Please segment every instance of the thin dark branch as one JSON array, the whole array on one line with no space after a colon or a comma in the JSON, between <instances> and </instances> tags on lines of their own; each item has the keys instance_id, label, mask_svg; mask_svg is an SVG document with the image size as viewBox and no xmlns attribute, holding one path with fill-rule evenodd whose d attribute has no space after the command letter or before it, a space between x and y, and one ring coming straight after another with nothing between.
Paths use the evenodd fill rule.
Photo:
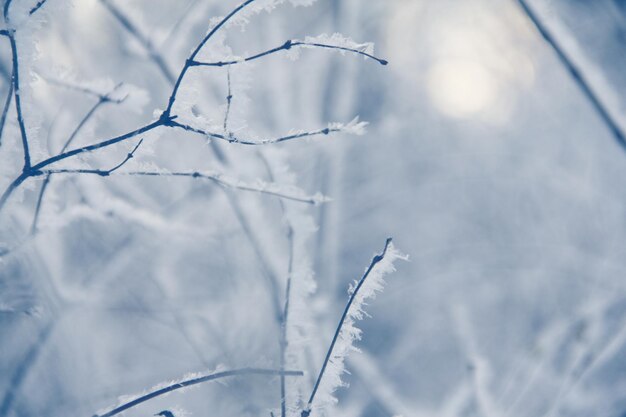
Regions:
<instances>
[{"instance_id":1,"label":"thin dark branch","mask_svg":"<svg viewBox=\"0 0 626 417\"><path fill-rule=\"evenodd\" d=\"M30 175L35 176L40 175L41 169L51 164L68 158L75 155L96 150L102 148L107 147L112 145L135 137L165 124L164 120L160 119L138 129L107 140L59 154L49 158L33 166Z\"/></svg>"},{"instance_id":2,"label":"thin dark branch","mask_svg":"<svg viewBox=\"0 0 626 417\"><path fill-rule=\"evenodd\" d=\"M173 121L169 121L166 125L170 127L180 128L188 131L209 137L226 141L230 143L235 143L245 145L264 145L282 142L306 137L324 135L341 131L344 129L338 128L326 128L313 131L301 132L275 138L256 140L244 139L229 135L229 136L220 133L210 132Z\"/></svg>"},{"instance_id":3,"label":"thin dark branch","mask_svg":"<svg viewBox=\"0 0 626 417\"><path fill-rule=\"evenodd\" d=\"M131 159L133 158L135 153L141 145L143 143L143 139L140 139L136 146L128 153L124 160L114 167L108 170L108 174L110 174L120 168L125 164Z\"/></svg>"},{"instance_id":4,"label":"thin dark branch","mask_svg":"<svg viewBox=\"0 0 626 417\"><path fill-rule=\"evenodd\" d=\"M140 139L136 146L126 155L125 159L112 168L107 170L89 169L59 169L43 170L39 170L37 174L32 175L47 175L64 173L87 174L93 174L101 176L109 176L113 172L125 165L128 161L134 157L134 154L142 143L143 143L143 139Z\"/></svg>"},{"instance_id":5,"label":"thin dark branch","mask_svg":"<svg viewBox=\"0 0 626 417\"><path fill-rule=\"evenodd\" d=\"M388 61L376 57L363 51L351 48L337 46L329 44L315 43L293 40L288 40L282 45L248 57L235 60L214 62L209 63L194 61L190 62L192 66L212 66L219 67L238 64L252 61L271 55L280 51L287 50L296 47L306 47L331 49L349 52L361 55L376 61L382 65L387 65Z\"/></svg>"},{"instance_id":6,"label":"thin dark branch","mask_svg":"<svg viewBox=\"0 0 626 417\"><path fill-rule=\"evenodd\" d=\"M124 99L118 100L111 99L110 96L115 90L121 86L119 83L112 91L104 95L99 95L99 98L95 105L89 110L70 135L63 146L60 152L63 153L69 146L82 128L102 105L106 103L121 103ZM34 235L37 231L37 226L40 212L44 197L52 177L49 173L44 180L40 189L33 218L33 221L31 225L31 235ZM67 86L71 87L73 86L69 85ZM88 92L91 93L90 89Z\"/></svg>"},{"instance_id":7,"label":"thin dark branch","mask_svg":"<svg viewBox=\"0 0 626 417\"><path fill-rule=\"evenodd\" d=\"M303 203L316 205L328 200L321 196L315 196L301 195L296 191L292 194L286 191L274 190L268 187L276 184L262 183L258 185L244 183L234 179L226 178L222 175L217 173L187 172L163 172L141 171L130 171L128 172L121 172L115 175L158 177L184 177L205 179L210 180L226 188L231 188L243 191L253 192L278 197L282 199ZM126 159L115 167L109 170L91 169L60 169L40 170L38 175L67 174L91 174L106 177L110 175L128 161L131 154L129 154Z\"/></svg>"},{"instance_id":8,"label":"thin dark branch","mask_svg":"<svg viewBox=\"0 0 626 417\"><path fill-rule=\"evenodd\" d=\"M570 57L555 37L546 26L539 16L530 6L526 0L517 0L521 8L556 54L558 58L570 74L574 81L590 102L598 114L610 130L618 144L626 151L626 136L622 129L610 113L608 109L594 90L580 67L574 63L573 59Z\"/></svg>"},{"instance_id":9,"label":"thin dark branch","mask_svg":"<svg viewBox=\"0 0 626 417\"><path fill-rule=\"evenodd\" d=\"M99 415L94 415L94 417L111 417L154 398L182 388L222 378L246 375L263 375L272 376L277 375L298 376L302 376L304 372L298 371L284 371L268 369L252 368L244 368L227 371L219 372L200 377L182 381L151 392L136 399L123 404L106 413Z\"/></svg>"},{"instance_id":10,"label":"thin dark branch","mask_svg":"<svg viewBox=\"0 0 626 417\"><path fill-rule=\"evenodd\" d=\"M329 362L335 345L339 337L342 328L348 315L351 306L358 293L372 270L377 264L383 260L391 243L392 239L388 238L385 243L384 249L381 254L374 256L369 266L359 281L351 295L342 315L328 350L321 369L309 399L306 407L301 414L302 417L308 417L311 411L313 402L327 366Z\"/></svg>"},{"instance_id":11,"label":"thin dark branch","mask_svg":"<svg viewBox=\"0 0 626 417\"><path fill-rule=\"evenodd\" d=\"M45 4L47 0L41 0L30 10L29 15L33 15L35 13Z\"/></svg>"},{"instance_id":12,"label":"thin dark branch","mask_svg":"<svg viewBox=\"0 0 626 417\"><path fill-rule=\"evenodd\" d=\"M8 23L10 19L9 18L9 12L12 1L13 0L5 0L5 2L3 12L5 23Z\"/></svg>"},{"instance_id":13,"label":"thin dark branch","mask_svg":"<svg viewBox=\"0 0 626 417\"><path fill-rule=\"evenodd\" d=\"M109 93L102 95L98 95L98 100L86 114L73 131L63 146L60 152L61 153L65 152L76 137L80 131L102 105L108 103L112 103L119 104L123 102L125 98L119 99L112 99L111 96L122 84L120 83L112 89Z\"/></svg>"},{"instance_id":14,"label":"thin dark branch","mask_svg":"<svg viewBox=\"0 0 626 417\"><path fill-rule=\"evenodd\" d=\"M15 189L30 177L41 175L41 169L51 164L82 153L89 152L124 141L164 125L173 126L172 122L177 116L170 115L178 91L191 62L197 55L212 36L234 16L256 0L246 0L234 9L215 26L202 40L194 50L185 63L174 85L173 90L169 98L167 107L159 119L135 130L107 140L59 154L44 160L31 167L24 126L19 103L19 84L17 75L17 52L15 47L14 32L9 30L7 35L11 41L15 74L14 81L16 104L18 111L18 120L20 124L25 150L25 169L7 188L0 197L0 212ZM4 11L6 21L11 0L6 1Z\"/></svg>"},{"instance_id":15,"label":"thin dark branch","mask_svg":"<svg viewBox=\"0 0 626 417\"><path fill-rule=\"evenodd\" d=\"M167 107L164 113L164 117L169 117L177 95L178 91L187 71L191 68L191 64L207 42L210 39L233 17L246 7L256 0L246 0L234 9L219 22L203 39L194 50L186 61L174 85L174 87L169 99Z\"/></svg>"}]
</instances>

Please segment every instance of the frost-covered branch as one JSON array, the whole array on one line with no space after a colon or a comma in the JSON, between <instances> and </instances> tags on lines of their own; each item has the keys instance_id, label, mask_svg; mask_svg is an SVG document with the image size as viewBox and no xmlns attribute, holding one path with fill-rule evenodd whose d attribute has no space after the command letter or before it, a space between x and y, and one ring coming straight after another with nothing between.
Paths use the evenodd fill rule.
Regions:
<instances>
[{"instance_id":1,"label":"frost-covered branch","mask_svg":"<svg viewBox=\"0 0 626 417\"><path fill-rule=\"evenodd\" d=\"M401 253L392 245L392 239L388 238L381 254L375 256L359 281L350 290L350 297L339 322L305 409L301 413L301 417L308 417L311 413L313 404L329 365L332 365L332 372L326 377L331 379L325 385L325 395L331 396L335 388L341 385L341 375L344 371L344 360L350 350L354 349L352 345L354 341L360 339L360 330L354 326L354 321L362 318L364 314L363 307L366 299L375 297L377 292L382 291L384 283L383 276L395 270L393 263L398 259L409 259Z\"/></svg>"},{"instance_id":2,"label":"frost-covered branch","mask_svg":"<svg viewBox=\"0 0 626 417\"><path fill-rule=\"evenodd\" d=\"M279 375L294 376L302 376L304 372L298 371L283 371L270 369L254 368L242 368L233 370L218 372L207 375L183 380L154 390L137 398L120 405L105 413L101 414L96 414L92 417L112 417L140 404L173 391L206 382L228 377L248 375L256 375L275 376Z\"/></svg>"},{"instance_id":3,"label":"frost-covered branch","mask_svg":"<svg viewBox=\"0 0 626 417\"><path fill-rule=\"evenodd\" d=\"M277 143L311 136L324 135L341 131L351 133L362 134L366 124L356 119L346 125L334 123L325 128L316 131L300 132L281 137L256 141L238 138L234 136L205 131L188 125L175 122L177 116L171 114L178 92L188 70L194 65L195 59L207 42L231 19L249 5L255 2L255 0L246 0L219 21L200 42L187 59L175 82L166 108L158 119L140 128L109 139L69 151L63 151L36 164L31 166L28 144L19 97L18 64L14 35L14 31L8 31L7 35L11 41L15 76L13 78L15 99L24 150L25 164L22 173L12 181L0 197L0 211L14 190L30 177L41 175L42 169L54 163L83 153L90 152L125 141L162 126L178 128L234 143L238 143L246 145L259 145ZM369 56L369 52L363 51L343 45L333 45L334 49L345 50L353 50ZM330 44L323 44L304 40L301 46L330 47ZM8 8L10 1L5 4L5 19L8 23Z\"/></svg>"},{"instance_id":4,"label":"frost-covered branch","mask_svg":"<svg viewBox=\"0 0 626 417\"><path fill-rule=\"evenodd\" d=\"M163 177L184 177L204 179L210 180L224 187L234 189L259 193L273 196L292 201L316 205L330 201L329 198L319 193L312 195L308 195L297 187L281 185L262 181L257 181L254 183L248 183L238 179L230 177L220 173L207 171L203 172L196 171L190 172L175 172L159 171L155 172L147 171L131 171L127 172L121 172L115 175L136 176ZM40 175L65 174L88 174L97 175L105 177L110 175L128 161L132 157L130 153L126 159L115 167L109 170L87 169L58 169L42 170Z\"/></svg>"},{"instance_id":5,"label":"frost-covered branch","mask_svg":"<svg viewBox=\"0 0 626 417\"><path fill-rule=\"evenodd\" d=\"M282 51L287 51L293 48L301 47L316 48L321 48L332 49L344 52L349 52L358 54L376 61L382 65L387 65L388 61L378 58L367 52L354 48L344 46L340 46L327 43L322 43L293 40L288 40L282 45L248 57L230 60L229 61L205 62L192 61L191 66L210 66L217 67L228 66L256 60L273 54Z\"/></svg>"},{"instance_id":6,"label":"frost-covered branch","mask_svg":"<svg viewBox=\"0 0 626 417\"><path fill-rule=\"evenodd\" d=\"M115 86L109 93L101 94L89 89L55 81L49 81L52 83L67 88L75 90L98 97L98 100L79 122L66 141L61 149L61 153L65 151L77 136L78 134L85 125L105 103L110 103L120 104L127 98L125 97L118 99L112 98L112 94L123 84L121 83ZM46 192L51 180L51 175L48 174L44 180L40 189L31 226L31 234L35 233L37 229L37 225L41 208Z\"/></svg>"},{"instance_id":7,"label":"frost-covered branch","mask_svg":"<svg viewBox=\"0 0 626 417\"><path fill-rule=\"evenodd\" d=\"M284 306L280 326L280 338L279 342L280 352L280 369L284 370L286 366L286 356L288 344L287 330L291 292L291 286L294 267L295 242L294 237L294 229L290 221L287 216L285 204L279 199L280 208L282 212L282 216L285 220L286 224L286 232L289 249L289 254L287 276L284 299ZM281 407L281 417L286 417L286 383L285 376L281 374L280 379ZM259 156L264 165L269 177L270 181L275 182L275 177L271 166L263 154L259 153Z\"/></svg>"},{"instance_id":8,"label":"frost-covered branch","mask_svg":"<svg viewBox=\"0 0 626 417\"><path fill-rule=\"evenodd\" d=\"M215 132L212 132L197 128L171 120L165 125L175 128L180 128L184 130L212 138L226 141L230 143L235 143L245 145L265 145L272 144L308 137L318 136L341 132L352 134L360 135L364 134L368 122L361 122L357 117L347 124L337 123L330 123L326 128L310 131L299 131L294 133L279 137L255 140L238 137L229 133L227 135Z\"/></svg>"}]
</instances>

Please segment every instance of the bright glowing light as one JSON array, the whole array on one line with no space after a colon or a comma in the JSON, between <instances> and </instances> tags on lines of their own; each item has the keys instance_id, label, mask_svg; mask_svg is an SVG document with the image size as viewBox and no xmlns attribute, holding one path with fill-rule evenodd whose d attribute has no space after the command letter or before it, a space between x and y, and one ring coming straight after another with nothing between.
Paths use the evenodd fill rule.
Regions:
<instances>
[{"instance_id":1,"label":"bright glowing light","mask_svg":"<svg viewBox=\"0 0 626 417\"><path fill-rule=\"evenodd\" d=\"M436 108L447 115L455 117L467 117L472 116L493 106L497 98L498 86L493 76L484 66L479 63L467 60L443 60L434 64L428 72L427 82L428 92L431 99Z\"/></svg>"}]
</instances>

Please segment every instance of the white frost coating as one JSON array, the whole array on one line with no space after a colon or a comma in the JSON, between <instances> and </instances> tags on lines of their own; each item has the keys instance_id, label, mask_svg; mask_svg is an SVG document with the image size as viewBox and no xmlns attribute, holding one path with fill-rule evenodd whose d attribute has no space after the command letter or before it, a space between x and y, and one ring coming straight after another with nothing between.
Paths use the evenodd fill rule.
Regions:
<instances>
[{"instance_id":1,"label":"white frost coating","mask_svg":"<svg viewBox=\"0 0 626 417\"><path fill-rule=\"evenodd\" d=\"M408 256L397 250L390 242L386 253L383 259L374 266L356 295L352 304L349 309L330 358L324 375L319 387L317 396L313 405L312 415L321 415L329 405L335 404L337 400L333 395L336 389L346 385L341 378L346 371L344 362L350 351L358 351L353 342L361 339L361 330L355 326L355 321L360 320L367 315L364 309L367 300L375 298L376 294L384 289L384 276L395 271L394 263L398 260L408 260ZM356 283L350 286L349 292L351 296L356 287Z\"/></svg>"},{"instance_id":2,"label":"white frost coating","mask_svg":"<svg viewBox=\"0 0 626 417\"><path fill-rule=\"evenodd\" d=\"M369 123L363 121L359 121L359 115L346 124L340 123L329 123L328 128L332 130L337 130L346 133L355 135L360 136L364 135L366 132L366 128Z\"/></svg>"},{"instance_id":3,"label":"white frost coating","mask_svg":"<svg viewBox=\"0 0 626 417\"><path fill-rule=\"evenodd\" d=\"M270 12L278 6L286 2L283 0L256 0L256 1L248 5L233 16L224 24L225 28L236 26L240 26L242 31L251 17L262 12ZM310 6L318 0L288 0L294 6ZM225 18L223 16L210 19L210 26L207 34L211 30Z\"/></svg>"},{"instance_id":4,"label":"white frost coating","mask_svg":"<svg viewBox=\"0 0 626 417\"><path fill-rule=\"evenodd\" d=\"M352 49L372 55L374 54L374 44L370 42L362 43L358 43L350 38L339 33L335 33L331 35L323 34L313 37L309 36L305 37L304 42L308 44L320 44ZM303 45L303 47L315 47L311 45ZM344 53L347 51L341 51L340 52Z\"/></svg>"},{"instance_id":5,"label":"white frost coating","mask_svg":"<svg viewBox=\"0 0 626 417\"><path fill-rule=\"evenodd\" d=\"M181 378L163 382L153 386L152 387L141 392L141 393L119 396L116 405L98 410L97 415L104 414L110 410L142 397L150 393L176 384L221 372L227 370L226 366L219 364L214 370L203 373L187 373ZM181 388L162 395L161 397L167 396L173 392L177 392L179 393L184 392L197 385L192 385L190 386Z\"/></svg>"},{"instance_id":6,"label":"white frost coating","mask_svg":"<svg viewBox=\"0 0 626 417\"><path fill-rule=\"evenodd\" d=\"M202 171L200 174L210 179L212 179L227 187L250 191L254 191L279 196L290 199L309 202L317 205L331 201L330 198L318 192L313 195L308 194L298 187L290 184L286 185L268 182L259 179L252 183L246 182L237 178L226 175L216 171Z\"/></svg>"}]
</instances>

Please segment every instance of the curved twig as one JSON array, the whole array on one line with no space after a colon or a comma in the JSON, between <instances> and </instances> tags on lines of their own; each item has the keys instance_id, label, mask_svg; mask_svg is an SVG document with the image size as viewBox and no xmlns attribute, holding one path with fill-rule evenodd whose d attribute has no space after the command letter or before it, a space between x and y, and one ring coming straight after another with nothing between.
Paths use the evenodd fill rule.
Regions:
<instances>
[{"instance_id":1,"label":"curved twig","mask_svg":"<svg viewBox=\"0 0 626 417\"><path fill-rule=\"evenodd\" d=\"M306 407L301 413L301 417L308 417L311 411L313 402L330 359L334 348L354 300L373 268L384 259L388 248L392 241L392 239L388 238L381 254L374 256L369 266L362 277L359 281L351 295L342 315L328 350L321 369L314 386Z\"/></svg>"},{"instance_id":2,"label":"curved twig","mask_svg":"<svg viewBox=\"0 0 626 417\"><path fill-rule=\"evenodd\" d=\"M388 61L381 59L363 51L356 49L321 43L316 43L294 40L288 40L282 45L254 55L244 58L227 61L212 62L212 63L194 61L190 62L192 66L212 66L219 67L253 61L273 54L285 50L285 51L295 47L307 47L333 49L358 54L373 60L383 65L387 65Z\"/></svg>"},{"instance_id":3,"label":"curved twig","mask_svg":"<svg viewBox=\"0 0 626 417\"><path fill-rule=\"evenodd\" d=\"M186 380L158 389L119 406L106 413L100 415L96 414L92 417L111 417L140 404L154 398L182 388L222 378L245 375L271 375L302 376L304 372L298 371L283 371L270 369L252 368L241 368L241 369L219 372L196 378Z\"/></svg>"}]
</instances>

